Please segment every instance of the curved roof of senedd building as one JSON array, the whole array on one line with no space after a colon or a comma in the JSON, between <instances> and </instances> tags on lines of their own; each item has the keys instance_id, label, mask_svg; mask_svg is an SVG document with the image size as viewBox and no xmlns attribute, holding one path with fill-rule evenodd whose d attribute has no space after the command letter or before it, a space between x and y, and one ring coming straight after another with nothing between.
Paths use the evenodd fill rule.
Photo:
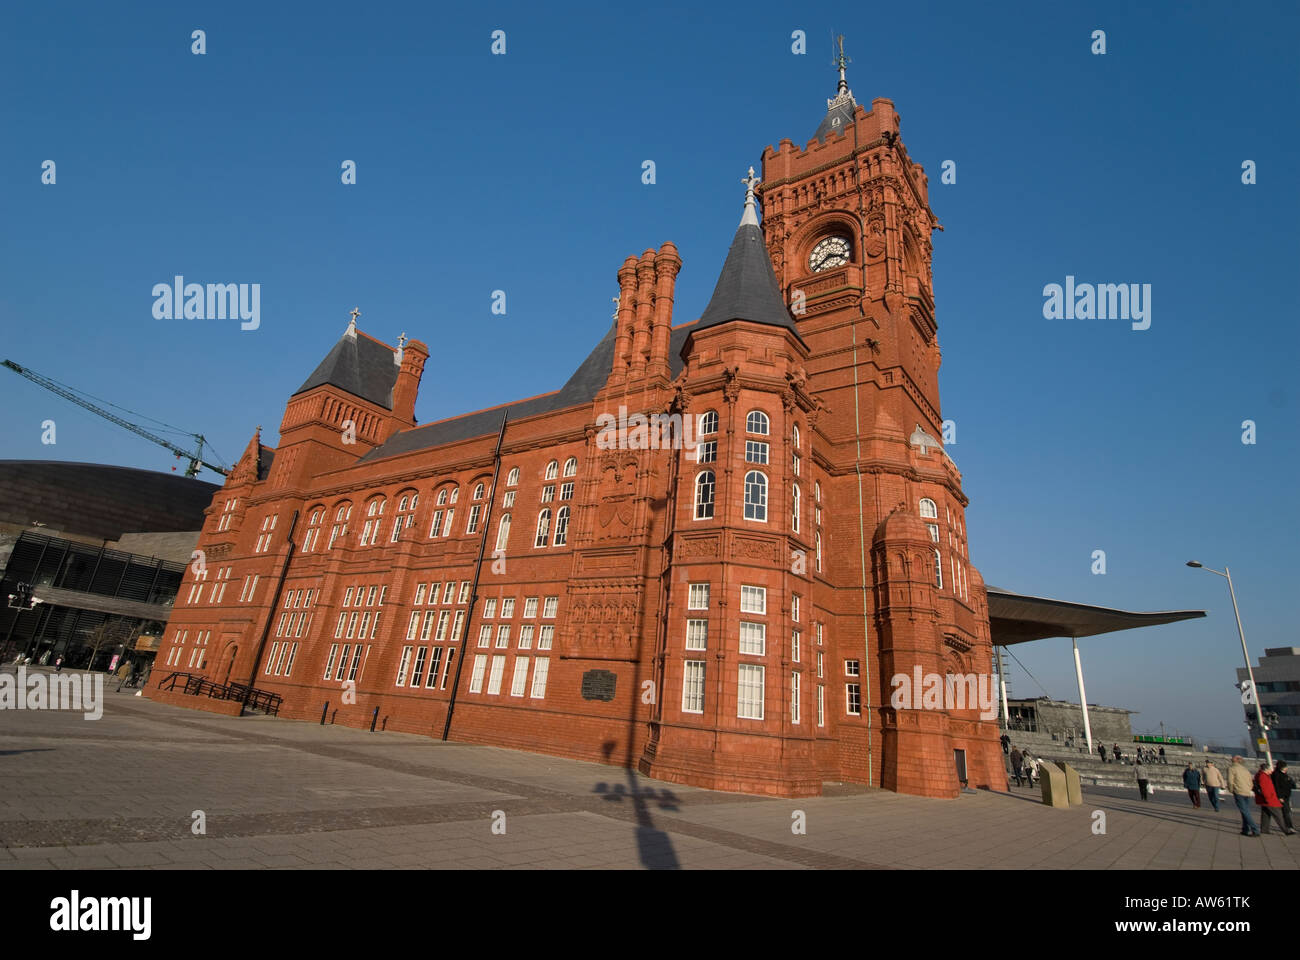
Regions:
<instances>
[{"instance_id":1,"label":"curved roof of senedd building","mask_svg":"<svg viewBox=\"0 0 1300 960\"><path fill-rule=\"evenodd\" d=\"M220 487L198 479L134 468L99 464L54 461L0 460L0 521L24 525L43 524L40 531L50 533L61 531L114 541L127 532L198 531L203 524L203 513Z\"/></svg>"}]
</instances>

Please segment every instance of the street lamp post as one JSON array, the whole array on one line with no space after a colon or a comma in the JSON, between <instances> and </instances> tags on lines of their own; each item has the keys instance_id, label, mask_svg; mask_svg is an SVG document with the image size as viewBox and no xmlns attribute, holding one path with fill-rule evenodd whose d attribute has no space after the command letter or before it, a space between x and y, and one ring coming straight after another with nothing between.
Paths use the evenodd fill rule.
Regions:
<instances>
[{"instance_id":1,"label":"street lamp post","mask_svg":"<svg viewBox=\"0 0 1300 960\"><path fill-rule=\"evenodd\" d=\"M1268 738L1268 728L1265 722L1262 704L1260 702L1247 647L1229 568L1225 565L1224 571L1215 570L1195 561L1188 561L1186 566L1202 569L1223 576L1227 579L1241 644L1256 713L1256 719L1263 740L1266 759L1271 770L1274 765Z\"/></svg>"}]
</instances>

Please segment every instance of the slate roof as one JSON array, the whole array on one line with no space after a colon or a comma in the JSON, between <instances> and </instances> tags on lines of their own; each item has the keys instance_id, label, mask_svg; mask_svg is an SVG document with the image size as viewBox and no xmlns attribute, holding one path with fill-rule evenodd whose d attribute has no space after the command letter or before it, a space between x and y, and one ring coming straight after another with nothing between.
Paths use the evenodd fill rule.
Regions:
<instances>
[{"instance_id":1,"label":"slate roof","mask_svg":"<svg viewBox=\"0 0 1300 960\"><path fill-rule=\"evenodd\" d=\"M744 320L786 328L798 335L796 326L786 307L779 288L760 228L754 224L742 222L735 235L711 299L695 329L703 329L734 320Z\"/></svg>"},{"instance_id":2,"label":"slate roof","mask_svg":"<svg viewBox=\"0 0 1300 960\"><path fill-rule=\"evenodd\" d=\"M387 409L392 410L392 391L395 384L398 368L394 361L394 349L364 334L355 334L349 331L344 334L317 368L294 394L300 394L318 386L328 384Z\"/></svg>"},{"instance_id":3,"label":"slate roof","mask_svg":"<svg viewBox=\"0 0 1300 960\"><path fill-rule=\"evenodd\" d=\"M504 413L512 421L589 402L605 384L612 369L617 325L612 323L608 331L560 390L524 400L467 414L399 432L361 458L360 463L497 433ZM680 351L693 324L671 330L669 354L670 375L675 378L683 368Z\"/></svg>"},{"instance_id":4,"label":"slate roof","mask_svg":"<svg viewBox=\"0 0 1300 960\"><path fill-rule=\"evenodd\" d=\"M818 127L813 138L822 142L833 131L842 133L852 125L856 104L850 96L846 101L841 102L830 108Z\"/></svg>"}]
</instances>

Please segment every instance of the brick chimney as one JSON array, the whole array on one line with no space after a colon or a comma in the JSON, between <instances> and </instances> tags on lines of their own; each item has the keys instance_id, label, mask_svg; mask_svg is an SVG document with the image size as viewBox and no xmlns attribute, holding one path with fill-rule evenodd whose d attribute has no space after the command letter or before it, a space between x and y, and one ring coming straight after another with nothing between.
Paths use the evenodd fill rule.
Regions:
<instances>
[{"instance_id":1,"label":"brick chimney","mask_svg":"<svg viewBox=\"0 0 1300 960\"><path fill-rule=\"evenodd\" d=\"M425 363L429 355L428 347L421 341L413 339L400 349L400 364L392 396L392 415L399 424L399 428L415 426L414 408Z\"/></svg>"}]
</instances>

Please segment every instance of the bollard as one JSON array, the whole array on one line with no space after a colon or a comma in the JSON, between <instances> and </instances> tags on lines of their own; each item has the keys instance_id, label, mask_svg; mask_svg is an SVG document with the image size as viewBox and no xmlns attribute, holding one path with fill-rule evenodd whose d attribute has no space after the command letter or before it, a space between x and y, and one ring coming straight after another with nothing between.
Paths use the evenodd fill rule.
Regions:
<instances>
[{"instance_id":1,"label":"bollard","mask_svg":"<svg viewBox=\"0 0 1300 960\"><path fill-rule=\"evenodd\" d=\"M328 712L329 704L327 700L323 706L321 718L320 725L325 725L326 720Z\"/></svg>"},{"instance_id":2,"label":"bollard","mask_svg":"<svg viewBox=\"0 0 1300 960\"><path fill-rule=\"evenodd\" d=\"M376 725L379 711L379 707L375 707L374 710L370 727L370 732L374 732Z\"/></svg>"}]
</instances>

